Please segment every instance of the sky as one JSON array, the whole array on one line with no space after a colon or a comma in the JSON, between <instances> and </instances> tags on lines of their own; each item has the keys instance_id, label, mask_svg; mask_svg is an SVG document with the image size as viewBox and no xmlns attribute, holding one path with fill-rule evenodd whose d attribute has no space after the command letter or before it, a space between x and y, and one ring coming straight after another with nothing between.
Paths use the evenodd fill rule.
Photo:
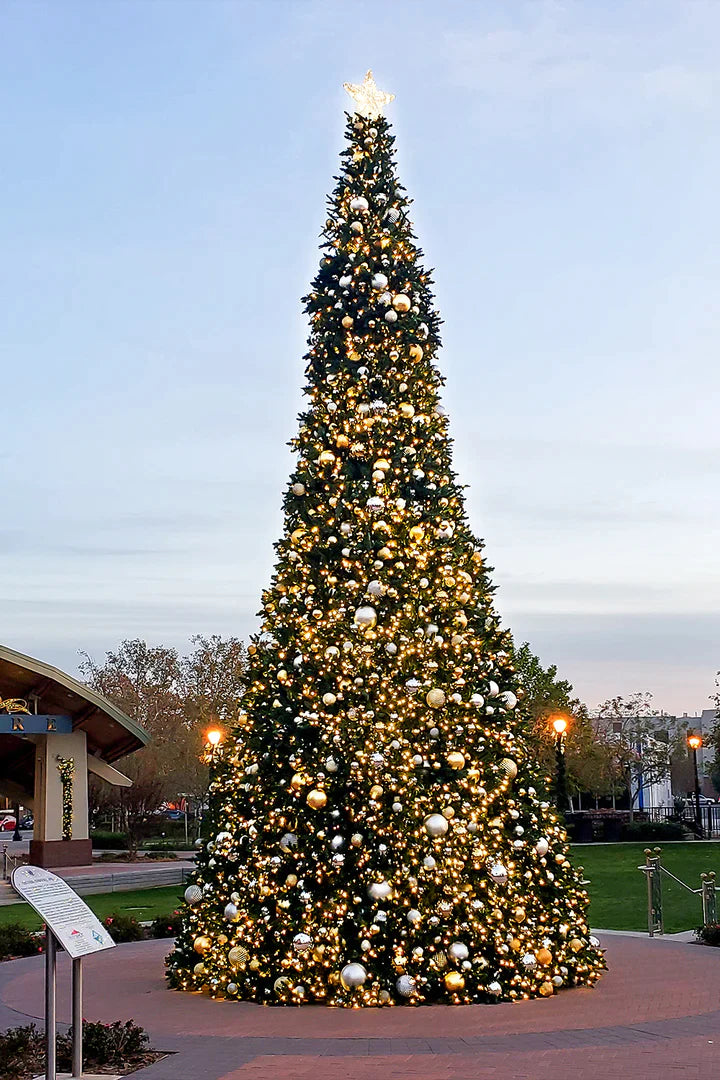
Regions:
<instances>
[{"instance_id":1,"label":"sky","mask_svg":"<svg viewBox=\"0 0 720 1080\"><path fill-rule=\"evenodd\" d=\"M397 137L399 173L412 198L416 231L434 275L443 328L444 395L473 530L485 538L503 621L594 706L611 696L649 689L659 710L693 713L707 707L720 661L720 219L716 205L720 164L720 5L715 0L435 1L235 0L5 0L0 7L0 232L4 257L0 263L0 641L75 673L81 649L98 658L128 636L180 647L195 633L248 635L255 627L260 594L270 577L302 386L307 327L299 304L317 267L319 234L343 143L344 81L359 82L368 67L397 100L387 109Z\"/></svg>"}]
</instances>

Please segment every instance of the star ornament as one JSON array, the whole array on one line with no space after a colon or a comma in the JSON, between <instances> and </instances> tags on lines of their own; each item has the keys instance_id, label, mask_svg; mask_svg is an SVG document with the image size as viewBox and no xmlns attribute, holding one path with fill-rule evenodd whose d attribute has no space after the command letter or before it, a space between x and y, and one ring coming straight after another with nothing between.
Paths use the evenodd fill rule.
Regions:
<instances>
[{"instance_id":1,"label":"star ornament","mask_svg":"<svg viewBox=\"0 0 720 1080\"><path fill-rule=\"evenodd\" d=\"M344 82L344 88L350 96L356 103L356 112L368 118L373 119L383 115L384 107L395 99L395 95L380 91L375 82L372 71L368 70L362 83L358 85Z\"/></svg>"}]
</instances>

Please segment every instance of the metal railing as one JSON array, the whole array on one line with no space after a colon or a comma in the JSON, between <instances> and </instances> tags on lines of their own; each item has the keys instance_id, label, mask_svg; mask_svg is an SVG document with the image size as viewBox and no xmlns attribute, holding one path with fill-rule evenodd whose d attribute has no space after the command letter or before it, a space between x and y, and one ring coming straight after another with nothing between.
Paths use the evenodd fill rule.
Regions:
<instances>
[{"instance_id":1,"label":"metal railing","mask_svg":"<svg viewBox=\"0 0 720 1080\"><path fill-rule=\"evenodd\" d=\"M25 856L21 854L14 855L9 852L7 844L2 844L2 881L9 881L13 870L26 861Z\"/></svg>"},{"instance_id":2,"label":"metal railing","mask_svg":"<svg viewBox=\"0 0 720 1080\"><path fill-rule=\"evenodd\" d=\"M690 893L701 897L703 926L717 923L717 891L715 872L702 873L700 888L694 889L670 872L661 862L661 848L657 847L653 849L647 848L644 851L646 863L637 868L645 874L647 882L648 932L650 937L664 935L662 884L663 873L668 877Z\"/></svg>"},{"instance_id":3,"label":"metal railing","mask_svg":"<svg viewBox=\"0 0 720 1080\"><path fill-rule=\"evenodd\" d=\"M644 808L636 812L636 818L644 819L652 821L679 820L691 826L696 824L696 809L694 803L691 805L687 804L679 810L673 806L667 806ZM720 804L713 804L709 803L700 805L700 813L699 824L703 837L707 839L720 838Z\"/></svg>"}]
</instances>

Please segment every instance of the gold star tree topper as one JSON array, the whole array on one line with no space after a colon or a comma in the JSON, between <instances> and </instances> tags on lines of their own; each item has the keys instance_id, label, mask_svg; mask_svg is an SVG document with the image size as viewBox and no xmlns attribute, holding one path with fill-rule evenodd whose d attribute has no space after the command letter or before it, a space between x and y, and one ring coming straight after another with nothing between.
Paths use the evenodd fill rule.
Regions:
<instances>
[{"instance_id":1,"label":"gold star tree topper","mask_svg":"<svg viewBox=\"0 0 720 1080\"><path fill-rule=\"evenodd\" d=\"M395 95L384 92L377 87L371 69L366 74L362 84L357 84L344 83L344 88L356 103L356 112L368 118L374 119L382 115L385 106L394 100Z\"/></svg>"}]
</instances>

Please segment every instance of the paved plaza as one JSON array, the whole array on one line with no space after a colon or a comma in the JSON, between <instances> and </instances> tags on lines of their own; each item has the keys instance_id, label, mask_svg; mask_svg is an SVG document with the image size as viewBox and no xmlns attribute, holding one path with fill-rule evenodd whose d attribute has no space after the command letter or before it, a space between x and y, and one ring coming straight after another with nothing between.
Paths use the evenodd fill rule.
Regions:
<instances>
[{"instance_id":1,"label":"paved plaza","mask_svg":"<svg viewBox=\"0 0 720 1080\"><path fill-rule=\"evenodd\" d=\"M206 997L166 991L163 979L163 958L172 943L160 940L126 945L85 959L85 1014L88 1019L108 1021L132 1018L150 1032L154 1046L173 1054L134 1075L140 1080L341 1080L547 1080L620 1080L662 1080L666 1077L708 1078L720 1070L720 951L681 942L609 934L602 939L610 968L596 989L569 990L556 997L510 1005L371 1009L269 1008L247 1003L215 1002ZM13 1026L41 1016L44 961L35 957L0 965L0 1026ZM69 1019L67 956L59 963L59 1017Z\"/></svg>"}]
</instances>

